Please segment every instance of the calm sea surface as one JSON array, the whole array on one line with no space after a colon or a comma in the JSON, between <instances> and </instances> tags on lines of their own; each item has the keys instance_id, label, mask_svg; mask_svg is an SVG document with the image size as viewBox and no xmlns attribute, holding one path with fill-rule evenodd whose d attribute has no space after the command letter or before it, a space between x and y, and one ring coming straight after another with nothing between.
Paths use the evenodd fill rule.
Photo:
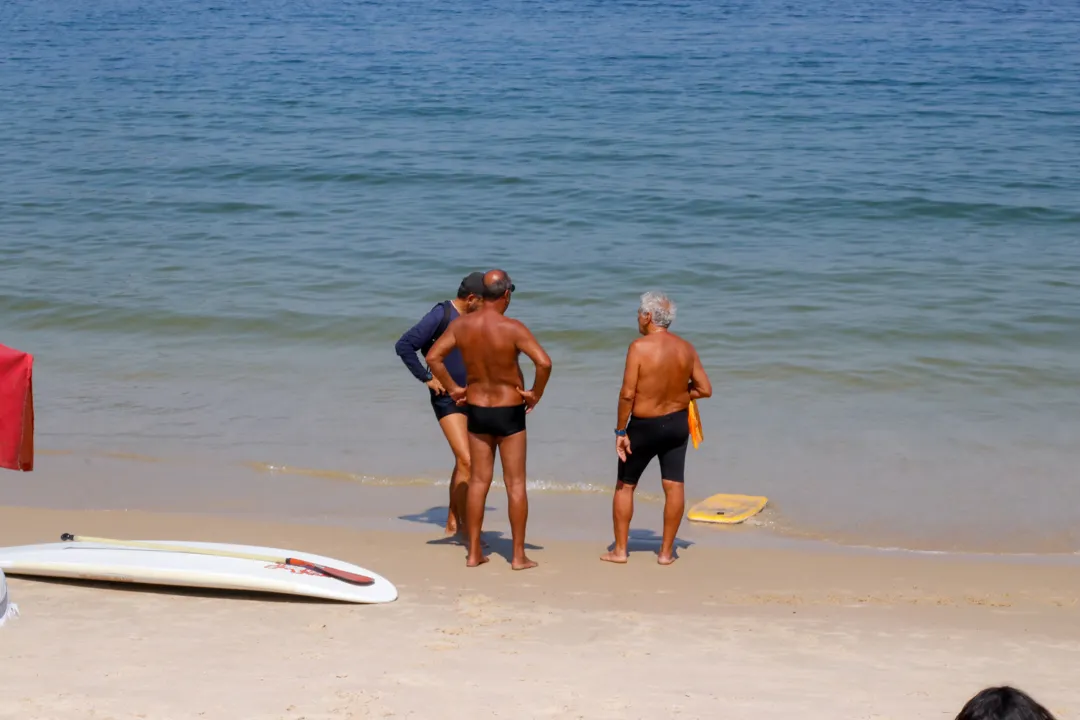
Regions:
<instances>
[{"instance_id":1,"label":"calm sea surface","mask_svg":"<svg viewBox=\"0 0 1080 720\"><path fill-rule=\"evenodd\" d=\"M688 461L691 496L734 491L771 497L763 522L786 532L868 545L1080 552L1080 5L1050 1L924 2L543 2L143 2L0 3L0 342L35 353L39 446L58 450L126 452L220 464L252 462L333 471L360 482L442 481L451 467L425 396L392 351L397 337L473 269L505 267L518 285L510 313L529 324L555 360L552 385L529 425L532 487L556 492L609 487L614 472L612 430L624 348L634 338L637 295L656 287L679 302L675 328L698 345L717 392L701 406L707 442ZM655 467L642 490L658 490Z\"/></svg>"}]
</instances>

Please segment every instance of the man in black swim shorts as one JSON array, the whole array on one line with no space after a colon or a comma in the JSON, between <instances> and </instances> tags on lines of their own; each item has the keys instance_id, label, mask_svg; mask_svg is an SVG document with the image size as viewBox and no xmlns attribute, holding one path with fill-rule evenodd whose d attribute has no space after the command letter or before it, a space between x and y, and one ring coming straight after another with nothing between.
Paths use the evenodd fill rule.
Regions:
<instances>
[{"instance_id":1,"label":"man in black swim shorts","mask_svg":"<svg viewBox=\"0 0 1080 720\"><path fill-rule=\"evenodd\" d=\"M697 352L690 343L668 331L676 311L675 303L662 293L652 292L643 295L638 313L638 328L641 335L628 349L622 386L619 399L616 429L616 451L619 458L617 482L613 500L614 548L600 557L607 562L627 563L629 526L633 513L634 491L643 472L654 458L658 458L665 497L663 536L657 562L668 566L676 560L674 544L685 506L684 481L685 458L689 436L688 408L692 400L709 397L712 389Z\"/></svg>"},{"instance_id":2,"label":"man in black swim shorts","mask_svg":"<svg viewBox=\"0 0 1080 720\"><path fill-rule=\"evenodd\" d=\"M467 486L471 470L467 425L464 409L456 404L440 382L418 359L417 351L426 354L454 319L476 310L482 302L483 284L483 272L473 272L462 280L455 299L444 301L436 305L415 325L404 333L396 343L395 350L414 377L428 387L433 411L443 433L454 455L455 461L450 480L449 509L445 531L447 535L456 534L463 526ZM465 382L465 367L460 354L455 351L447 356L445 363L452 377L461 383Z\"/></svg>"},{"instance_id":3,"label":"man in black swim shorts","mask_svg":"<svg viewBox=\"0 0 1080 720\"><path fill-rule=\"evenodd\" d=\"M484 303L478 311L453 323L426 356L434 375L443 382L452 397L466 409L472 467L466 509L466 527L469 538L468 567L475 567L489 561L482 553L481 534L487 495L492 481L495 451L501 455L513 544L512 568L516 570L530 569L538 564L525 556L525 534L528 512L526 488L526 459L527 437L525 417L540 400L551 372L551 360L524 324L504 316L515 288L508 275L500 270L493 270L484 275ZM465 364L467 383L457 382L448 372L444 359L455 349L460 351ZM532 389L525 391L523 375L517 359L522 352L534 362L536 373Z\"/></svg>"},{"instance_id":4,"label":"man in black swim shorts","mask_svg":"<svg viewBox=\"0 0 1080 720\"><path fill-rule=\"evenodd\" d=\"M617 479L628 485L636 485L644 471L654 458L658 458L661 479L678 483L684 483L685 461L689 438L689 425L688 410L681 410L656 417L633 417L625 429L627 444L633 449L618 465Z\"/></svg>"}]
</instances>

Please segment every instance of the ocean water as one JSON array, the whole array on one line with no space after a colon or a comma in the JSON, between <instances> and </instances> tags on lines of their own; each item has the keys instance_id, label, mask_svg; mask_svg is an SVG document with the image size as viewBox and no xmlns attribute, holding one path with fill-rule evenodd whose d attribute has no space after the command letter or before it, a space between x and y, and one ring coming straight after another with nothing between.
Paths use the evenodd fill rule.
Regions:
<instances>
[{"instance_id":1,"label":"ocean water","mask_svg":"<svg viewBox=\"0 0 1080 720\"><path fill-rule=\"evenodd\" d=\"M790 3L786 2L432 2L73 2L0 4L0 342L34 353L39 447L53 451L122 453L307 478L313 473L362 486L445 482L451 464L421 387L392 352L395 339L473 269L506 268L518 286L510 312L531 327L555 360L550 391L530 419L530 482L536 493L604 492L612 482L616 396L639 293L663 288L679 303L675 329L697 344L717 392L701 406L707 441L689 459L688 491L695 498L721 491L768 495L771 503L756 529L863 545L1057 552L1080 552L1080 7L1047 1ZM154 465L134 462L131 473L154 473Z\"/></svg>"}]
</instances>

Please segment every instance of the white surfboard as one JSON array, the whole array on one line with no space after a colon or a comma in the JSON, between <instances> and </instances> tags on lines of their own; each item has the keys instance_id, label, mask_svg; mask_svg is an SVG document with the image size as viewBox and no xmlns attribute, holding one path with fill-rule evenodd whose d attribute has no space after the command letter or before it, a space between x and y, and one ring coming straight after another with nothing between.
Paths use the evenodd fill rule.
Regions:
<instances>
[{"instance_id":1,"label":"white surfboard","mask_svg":"<svg viewBox=\"0 0 1080 720\"><path fill-rule=\"evenodd\" d=\"M356 603L384 603L394 601L398 595L396 587L385 578L367 569L335 559L292 550L216 543L156 540L139 542L165 546L178 546L211 551L301 559L370 578L373 582L360 585L337 579L307 568L250 559L165 550L128 547L90 542L68 542L0 548L0 569L10 575L39 576L113 582L141 583L213 589L277 593Z\"/></svg>"},{"instance_id":2,"label":"white surfboard","mask_svg":"<svg viewBox=\"0 0 1080 720\"><path fill-rule=\"evenodd\" d=\"M18 609L16 605L11 602L8 594L4 572L0 569L0 626L3 626L7 620L18 615Z\"/></svg>"}]
</instances>

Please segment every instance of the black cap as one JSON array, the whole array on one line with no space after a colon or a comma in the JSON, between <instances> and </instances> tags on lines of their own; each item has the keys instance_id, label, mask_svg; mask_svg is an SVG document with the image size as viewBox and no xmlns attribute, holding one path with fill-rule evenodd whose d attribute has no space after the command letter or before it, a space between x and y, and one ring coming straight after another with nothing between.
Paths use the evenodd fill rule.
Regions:
<instances>
[{"instance_id":1,"label":"black cap","mask_svg":"<svg viewBox=\"0 0 1080 720\"><path fill-rule=\"evenodd\" d=\"M457 293L459 298L463 298L469 295L474 295L481 296L484 292L484 277L485 273L477 271L469 274L462 280Z\"/></svg>"}]
</instances>

